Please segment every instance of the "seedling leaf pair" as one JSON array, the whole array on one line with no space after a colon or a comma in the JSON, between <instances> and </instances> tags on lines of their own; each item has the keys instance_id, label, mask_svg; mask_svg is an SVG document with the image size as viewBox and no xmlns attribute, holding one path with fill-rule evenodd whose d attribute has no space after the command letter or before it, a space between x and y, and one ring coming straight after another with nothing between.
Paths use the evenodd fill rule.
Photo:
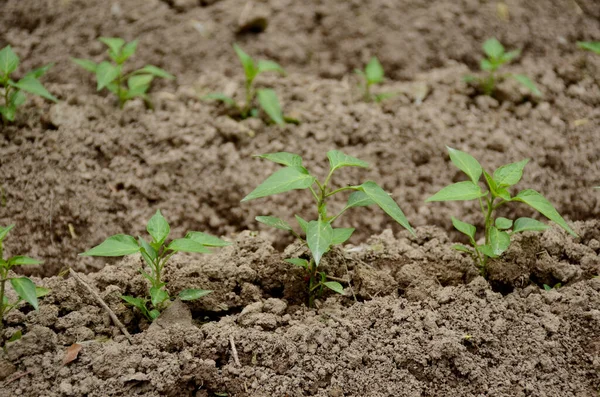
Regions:
<instances>
[{"instance_id":1,"label":"seedling leaf pair","mask_svg":"<svg viewBox=\"0 0 600 397\"><path fill-rule=\"evenodd\" d=\"M372 86L382 83L384 80L384 70L380 62L376 57L372 57L366 66L364 70L356 69L355 71L363 80L362 85L364 101L369 102L373 102L371 101L379 102L397 95L394 93L384 93L372 94L371 89Z\"/></svg>"}]
</instances>

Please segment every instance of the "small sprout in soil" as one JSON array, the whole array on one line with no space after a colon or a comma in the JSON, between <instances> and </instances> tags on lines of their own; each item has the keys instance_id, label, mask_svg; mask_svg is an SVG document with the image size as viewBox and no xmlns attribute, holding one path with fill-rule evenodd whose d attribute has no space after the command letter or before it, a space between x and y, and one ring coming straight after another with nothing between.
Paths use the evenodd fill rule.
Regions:
<instances>
[{"instance_id":1,"label":"small sprout in soil","mask_svg":"<svg viewBox=\"0 0 600 397\"><path fill-rule=\"evenodd\" d=\"M254 107L254 99L257 98L259 105L274 123L281 125L287 123L293 123L297 124L298 120L285 116L282 111L278 98L274 90L270 89L255 89L254 82L258 75L265 72L276 72L285 76L285 72L283 68L275 62L268 60L260 60L256 61L247 54L235 43L233 47L242 65L245 75L245 103L241 106L232 98L222 93L212 93L203 97L203 99L220 101L233 108L239 115L243 119L250 117L254 117L258 115L258 109Z\"/></svg>"},{"instance_id":2,"label":"small sprout in soil","mask_svg":"<svg viewBox=\"0 0 600 397\"><path fill-rule=\"evenodd\" d=\"M32 70L27 73L19 80L15 82L10 75L18 68L20 60L18 56L13 52L11 46L5 46L0 52L0 86L3 92L3 105L0 106L0 112L4 125L15 120L16 112L17 108L25 103L26 99L24 92L34 94L52 101L57 102L57 98L48 92L39 80L53 65L49 64L37 69Z\"/></svg>"},{"instance_id":3,"label":"small sprout in soil","mask_svg":"<svg viewBox=\"0 0 600 397\"><path fill-rule=\"evenodd\" d=\"M475 226L452 217L453 226L460 232L468 236L472 248L459 244L452 246L456 250L467 253L473 257L482 275L487 278L487 264L488 258L498 258L509 248L511 235L527 231L542 231L548 228L546 224L531 218L522 217L514 221L503 217L496 218L494 213L496 209L510 202L520 202L528 205L558 225L572 235L578 237L548 200L535 190L525 189L512 196L509 189L521 180L524 168L529 160L522 161L501 166L490 175L486 172L475 158L464 152L448 147L450 158L453 164L467 175L470 180L455 183L445 187L425 201L455 201L478 200L485 222L485 241L482 245L477 242ZM482 189L479 182L483 173L488 190Z\"/></svg>"},{"instance_id":4,"label":"small sprout in soil","mask_svg":"<svg viewBox=\"0 0 600 397\"><path fill-rule=\"evenodd\" d=\"M167 307L172 299L166 289L166 284L163 280L163 271L170 258L177 252L204 253L210 253L209 247L223 247L231 244L213 236L200 232L189 231L184 238L176 239L167 244L166 240L170 233L170 226L159 209L147 224L147 230L153 240L149 243L141 237L135 238L131 236L122 234L111 236L99 245L79 255L87 256L116 257L140 253L148 269L140 268L141 275L150 282L149 297L139 297L125 296L121 297L125 302L137 308L148 320L152 321L158 317L161 311ZM213 291L198 289L185 289L178 294L179 299L186 301L199 299Z\"/></svg>"},{"instance_id":5,"label":"small sprout in soil","mask_svg":"<svg viewBox=\"0 0 600 397\"><path fill-rule=\"evenodd\" d=\"M363 81L362 83L363 97L366 102L373 102L371 101L379 102L397 95L394 93L384 93L372 94L371 87L384 81L384 71L382 65L376 57L372 57L366 66L364 71L356 68L355 72L362 77Z\"/></svg>"},{"instance_id":6,"label":"small sprout in soil","mask_svg":"<svg viewBox=\"0 0 600 397\"><path fill-rule=\"evenodd\" d=\"M533 81L523 74L512 74L508 73L502 74L498 73L499 68L503 65L513 60L519 56L522 51L516 50L506 52L502 44L495 38L491 38L484 42L482 47L487 57L481 60L480 65L480 69L487 74L481 77L470 75L465 76L464 80L470 83L474 83L485 95L492 96L496 89L498 83L507 78L513 78L519 83L536 96L541 97L541 93Z\"/></svg>"},{"instance_id":7,"label":"small sprout in soil","mask_svg":"<svg viewBox=\"0 0 600 397\"><path fill-rule=\"evenodd\" d=\"M38 265L43 262L26 256L19 255L4 259L3 244L5 237L15 225L10 225L6 227L0 227L0 346L5 347L5 343L17 340L22 336L20 330L6 339L4 332L4 316L19 305L23 300L38 310L38 298L46 295L51 291L42 287L37 287L28 277L9 277L9 271L16 266L23 266ZM17 300L10 301L6 293L6 284L8 280L17 295Z\"/></svg>"},{"instance_id":8,"label":"small sprout in soil","mask_svg":"<svg viewBox=\"0 0 600 397\"><path fill-rule=\"evenodd\" d=\"M553 290L554 289L558 289L562 287L562 284L560 283L558 283L553 286L547 285L548 284L543 284L543 286L544 290L549 291Z\"/></svg>"},{"instance_id":9,"label":"small sprout in soil","mask_svg":"<svg viewBox=\"0 0 600 397\"><path fill-rule=\"evenodd\" d=\"M128 73L124 73L124 64L130 57L134 55L137 48L138 41L136 40L126 43L122 38L112 38L102 37L98 39L108 47L108 54L113 63L107 61L103 61L98 64L90 60L73 58L72 61L86 70L95 74L97 83L97 92L105 88L117 96L121 109L128 100L140 97L145 101L148 107L152 108L147 93L154 78L156 77L168 79L174 79L175 77L159 67L148 65Z\"/></svg>"},{"instance_id":10,"label":"small sprout in soil","mask_svg":"<svg viewBox=\"0 0 600 397\"><path fill-rule=\"evenodd\" d=\"M337 188L330 187L331 178L335 171L343 167L368 167L368 163L335 150L327 153L330 165L327 177L322 183L302 165L302 158L298 155L285 152L272 153L256 156L285 166L274 173L242 200L242 202L295 190L309 190L315 201L315 220L308 221L297 215L295 217L305 237L295 231L285 220L272 216L257 216L256 220L267 225L290 232L294 236L306 245L311 253L310 259L296 258L286 259L287 262L305 269L308 283L308 303L311 307L315 299L323 293L324 287L343 294L343 288L341 284L326 274L317 269L323 256L332 246L342 244L350 238L355 228L335 228L331 225L349 208L377 205L397 222L414 234L413 230L401 209L389 195L373 181L367 181L360 185L350 185ZM328 201L336 194L349 191L353 192L349 195L347 203L339 213L332 215L328 213Z\"/></svg>"},{"instance_id":11,"label":"small sprout in soil","mask_svg":"<svg viewBox=\"0 0 600 397\"><path fill-rule=\"evenodd\" d=\"M583 42L579 41L581 42L577 42L578 47L585 50L593 52L599 55L600 55L600 42L596 41L597 42Z\"/></svg>"}]
</instances>

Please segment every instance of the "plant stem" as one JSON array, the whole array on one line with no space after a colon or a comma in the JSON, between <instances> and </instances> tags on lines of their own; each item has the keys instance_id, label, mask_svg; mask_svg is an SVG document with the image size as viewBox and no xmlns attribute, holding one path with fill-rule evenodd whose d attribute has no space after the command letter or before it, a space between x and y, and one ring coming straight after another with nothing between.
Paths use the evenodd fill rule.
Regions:
<instances>
[{"instance_id":1,"label":"plant stem","mask_svg":"<svg viewBox=\"0 0 600 397\"><path fill-rule=\"evenodd\" d=\"M309 270L309 288L308 307L313 307L314 305L315 295L312 291L319 285L317 284L315 285L316 278L317 274L317 266L315 265L314 258L311 258L308 268Z\"/></svg>"},{"instance_id":2,"label":"plant stem","mask_svg":"<svg viewBox=\"0 0 600 397\"><path fill-rule=\"evenodd\" d=\"M246 100L244 108L242 112L242 118L247 118L251 107L253 97L252 92L252 87L253 79L250 79L246 80L245 88L246 94Z\"/></svg>"},{"instance_id":3,"label":"plant stem","mask_svg":"<svg viewBox=\"0 0 600 397\"><path fill-rule=\"evenodd\" d=\"M339 192L347 190L358 190L358 187L354 186L346 186L327 193L325 197L329 197Z\"/></svg>"}]
</instances>

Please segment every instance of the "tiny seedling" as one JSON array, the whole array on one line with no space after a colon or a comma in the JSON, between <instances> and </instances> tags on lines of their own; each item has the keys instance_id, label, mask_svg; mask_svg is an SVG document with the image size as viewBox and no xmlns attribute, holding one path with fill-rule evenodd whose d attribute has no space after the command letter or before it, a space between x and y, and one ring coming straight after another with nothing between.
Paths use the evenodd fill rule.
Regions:
<instances>
[{"instance_id":1,"label":"tiny seedling","mask_svg":"<svg viewBox=\"0 0 600 397\"><path fill-rule=\"evenodd\" d=\"M531 218L522 217L514 221L503 217L495 218L495 210L509 202L520 202L528 205L558 225L572 235L577 236L548 200L535 190L525 189L512 196L509 189L521 180L524 168L529 160L504 165L495 170L492 175L488 174L474 157L464 152L448 147L450 158L453 164L468 176L470 180L455 183L445 187L425 201L427 202L440 201L457 201L478 200L484 218L485 230L484 228L485 241L481 245L476 238L476 227L452 216L453 226L460 232L468 236L472 248L459 244L452 246L456 250L467 253L473 257L482 275L487 277L487 264L488 258L499 258L510 246L510 237L514 234L527 231L542 231L548 228L546 224ZM482 189L479 182L483 173L488 190Z\"/></svg>"},{"instance_id":2,"label":"tiny seedling","mask_svg":"<svg viewBox=\"0 0 600 397\"><path fill-rule=\"evenodd\" d=\"M285 75L284 69L278 63L268 60L260 60L256 61L246 53L235 43L233 47L242 65L245 75L245 103L241 106L232 98L222 93L212 93L203 97L203 99L214 100L218 100L235 109L239 116L243 119L250 117L254 117L258 115L258 109L254 107L254 99L257 98L259 105L274 123L281 125L286 123L299 123L295 119L284 116L277 96L274 90L270 89L260 89L256 90L254 86L254 81L259 74L270 71Z\"/></svg>"},{"instance_id":3,"label":"tiny seedling","mask_svg":"<svg viewBox=\"0 0 600 397\"><path fill-rule=\"evenodd\" d=\"M600 43L599 41L593 42L585 42L579 41L581 42L577 42L578 47L585 50L593 52L596 54L600 55Z\"/></svg>"},{"instance_id":4,"label":"tiny seedling","mask_svg":"<svg viewBox=\"0 0 600 397\"><path fill-rule=\"evenodd\" d=\"M46 295L50 292L47 288L37 287L28 277L9 277L9 271L16 266L23 266L38 265L43 262L26 256L13 256L4 260L3 245L5 237L15 225L10 225L6 227L0 227L0 346L5 347L5 343L17 340L21 337L20 330L8 338L5 338L4 331L4 316L19 305L23 300L38 310L38 298ZM6 294L6 284L8 280L17 295L17 299L11 302Z\"/></svg>"},{"instance_id":5,"label":"tiny seedling","mask_svg":"<svg viewBox=\"0 0 600 397\"><path fill-rule=\"evenodd\" d=\"M495 38L490 38L484 42L482 48L487 57L481 60L480 65L480 70L486 74L480 77L469 75L465 76L464 81L476 84L485 95L492 96L496 89L498 83L507 78L512 78L515 80L536 96L541 97L541 93L533 81L523 74L499 73L500 67L518 57L522 51L516 50L506 52L504 46Z\"/></svg>"},{"instance_id":6,"label":"tiny seedling","mask_svg":"<svg viewBox=\"0 0 600 397\"><path fill-rule=\"evenodd\" d=\"M274 173L242 200L242 202L295 190L308 190L315 199L316 220L307 221L297 215L295 217L305 237L298 233L283 219L272 216L257 216L256 220L269 226L289 232L307 246L311 254L310 259L296 258L285 259L289 263L304 268L307 274L309 307L313 305L314 299L321 295L325 287L339 293L343 293L343 286L338 281L327 281L333 278L318 270L322 257L332 246L342 244L350 238L355 228L335 228L331 225L348 209L376 204L403 227L414 233L403 212L392 198L374 182L368 181L360 185L352 185L331 189L330 184L333 173L341 167L369 167L368 163L335 150L327 153L330 165L327 177L321 182L302 165L302 158L298 155L285 152L272 153L256 156L285 166ZM327 210L327 203L335 194L352 191L344 208L338 214L330 215Z\"/></svg>"},{"instance_id":7,"label":"tiny seedling","mask_svg":"<svg viewBox=\"0 0 600 397\"><path fill-rule=\"evenodd\" d=\"M3 91L4 103L0 108L0 112L4 125L15 120L17 108L25 103L26 99L24 92L34 94L52 101L57 102L57 98L48 92L39 80L53 65L49 64L40 68L31 71L27 73L19 80L15 82L10 75L18 68L20 61L19 57L15 54L10 46L5 46L0 52L0 86Z\"/></svg>"},{"instance_id":8,"label":"tiny seedling","mask_svg":"<svg viewBox=\"0 0 600 397\"><path fill-rule=\"evenodd\" d=\"M397 95L394 93L384 93L372 94L371 89L372 86L383 82L384 78L384 71L382 65L376 57L372 57L366 66L364 71L359 69L354 70L356 73L361 76L363 80L361 85L363 92L363 97L366 102L373 102L371 101L379 102Z\"/></svg>"},{"instance_id":9,"label":"tiny seedling","mask_svg":"<svg viewBox=\"0 0 600 397\"><path fill-rule=\"evenodd\" d=\"M176 239L167 244L166 240L170 233L170 226L159 209L147 223L147 230L153 240L149 243L141 237L135 238L131 236L122 234L111 236L99 245L79 255L86 256L117 257L140 253L147 267L140 269L141 275L150 282L149 297L139 297L125 296L121 297L125 302L137 308L148 320L152 321L158 317L161 311L167 307L171 300L162 276L165 267L172 256L178 252L203 253L210 253L209 247L223 247L231 244L213 236L200 232L189 231L184 238ZM199 289L186 289L180 292L178 298L184 301L197 300L213 291Z\"/></svg>"},{"instance_id":10,"label":"tiny seedling","mask_svg":"<svg viewBox=\"0 0 600 397\"><path fill-rule=\"evenodd\" d=\"M97 92L105 88L118 97L120 107L122 108L127 101L137 97L142 98L150 108L152 106L148 97L147 92L154 78L156 77L168 79L174 79L175 77L159 67L148 65L128 73L124 73L124 64L130 57L134 55L138 44L137 40L126 43L122 38L112 38L102 37L98 39L108 47L108 54L113 63L107 61L103 61L98 64L90 60L73 58L73 62L85 69L95 74L97 83Z\"/></svg>"},{"instance_id":11,"label":"tiny seedling","mask_svg":"<svg viewBox=\"0 0 600 397\"><path fill-rule=\"evenodd\" d=\"M547 284L543 284L543 289L546 291L556 290L562 287L562 284L560 283L558 283L553 286L551 286Z\"/></svg>"}]
</instances>

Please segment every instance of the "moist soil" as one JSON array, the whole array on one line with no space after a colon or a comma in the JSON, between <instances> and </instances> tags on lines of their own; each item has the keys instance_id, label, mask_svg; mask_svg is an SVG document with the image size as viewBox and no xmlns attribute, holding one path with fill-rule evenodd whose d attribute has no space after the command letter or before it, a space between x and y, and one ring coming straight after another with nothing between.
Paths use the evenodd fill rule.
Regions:
<instances>
[{"instance_id":1,"label":"moist soil","mask_svg":"<svg viewBox=\"0 0 600 397\"><path fill-rule=\"evenodd\" d=\"M51 62L56 64L41 81L61 100L57 105L31 97L13 125L0 127L0 225L17 224L6 241L5 252L41 258L45 264L24 271L52 290L36 312L25 306L7 316L8 332L23 330L23 340L9 344L6 360L0 362L1 396L308 396L594 396L600 388L599 364L600 274L600 193L591 187L600 185L600 57L577 49L575 41L600 39L600 3L592 0L494 1L335 1L131 0L127 1L9 0L0 3L0 47L10 44L21 59L20 72ZM295 213L311 218L311 195L292 193L240 204L240 200L278 167L251 155L285 150L302 155L309 170L324 177L328 166L325 152L333 148L370 162L371 168L340 170L335 185L374 180L390 192L415 227L418 236L410 236L378 209L361 208L348 212L338 224L357 229L349 245L326 254L324 267L331 275L352 280L342 296L325 295L315 309L306 309L302 274L282 260L303 250L282 232L259 228L255 215L277 215L291 222ZM480 278L472 262L449 247L462 239L451 227L450 214L482 227L481 215L475 203L424 203L425 199L447 184L465 179L446 156L446 145L470 152L489 170L509 162L531 158L519 187L536 189L551 201L580 236L575 239L557 229L514 237L514 244L502 258L491 263L488 281ZM207 288L215 292L199 301L174 304L151 326L118 299L120 294L144 295L146 286L138 271L141 258L115 259L79 258L78 254L116 233L143 235L147 219L161 208L177 238L189 230L207 231L236 243L209 256L176 255L167 275L172 296L184 288ZM103 60L105 48L95 40L102 35L141 40L131 65L156 64L177 76L176 81L155 81L151 93L154 110L135 100L119 110L113 98L97 92L91 76L70 62L69 57ZM223 106L199 98L215 90L241 96L242 72L231 46L235 41L256 58L277 60L288 72L287 77L262 75L257 85L275 88L286 113L302 121L299 125L274 126L263 117L237 121ZM494 35L509 49L522 48L522 56L505 69L532 77L545 96L535 98L507 79L493 98L480 95L461 78L477 69L483 40ZM388 77L379 90L399 94L379 104L363 103L353 69L363 67L372 55L379 56ZM56 276L67 266L82 272L130 331L135 342L131 346L95 300L73 278ZM536 216L523 205L502 207L499 216ZM75 361L62 365L67 347L76 342L84 346ZM543 284L562 287L545 292Z\"/></svg>"}]
</instances>

